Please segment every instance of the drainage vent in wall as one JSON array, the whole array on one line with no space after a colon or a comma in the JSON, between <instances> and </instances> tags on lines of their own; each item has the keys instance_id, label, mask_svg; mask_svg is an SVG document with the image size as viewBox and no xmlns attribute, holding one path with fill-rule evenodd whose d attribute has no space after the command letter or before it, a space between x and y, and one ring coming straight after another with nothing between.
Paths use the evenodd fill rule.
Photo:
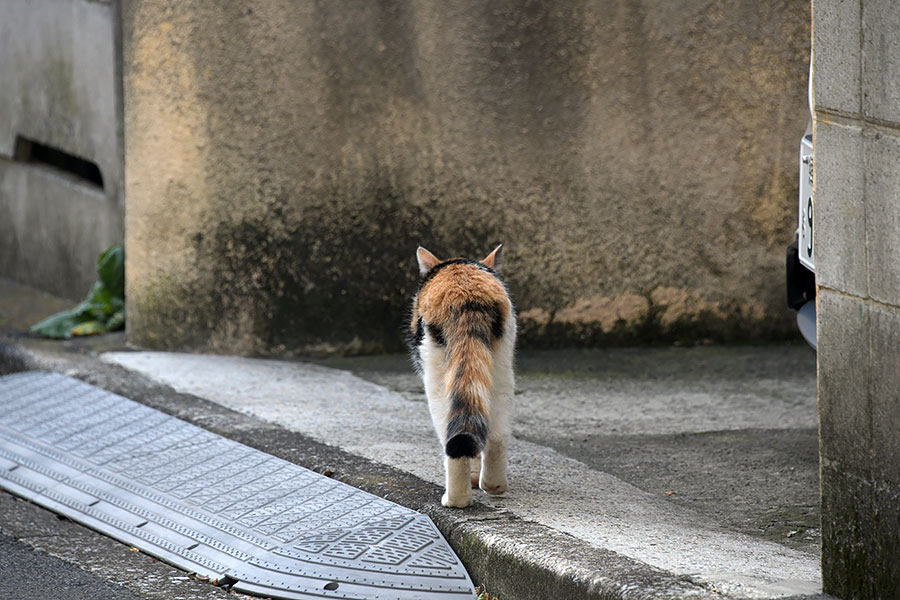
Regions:
<instances>
[{"instance_id":1,"label":"drainage vent in wall","mask_svg":"<svg viewBox=\"0 0 900 600\"><path fill-rule=\"evenodd\" d=\"M22 162L48 167L67 174L82 183L103 189L104 185L102 174L97 164L91 161L75 156L64 151L17 135L14 152L14 160Z\"/></svg>"}]
</instances>

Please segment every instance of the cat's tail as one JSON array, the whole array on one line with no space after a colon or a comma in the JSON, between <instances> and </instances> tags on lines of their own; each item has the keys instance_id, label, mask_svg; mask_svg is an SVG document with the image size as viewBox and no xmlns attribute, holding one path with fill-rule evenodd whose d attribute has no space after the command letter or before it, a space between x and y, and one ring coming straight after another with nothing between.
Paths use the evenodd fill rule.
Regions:
<instances>
[{"instance_id":1,"label":"cat's tail","mask_svg":"<svg viewBox=\"0 0 900 600\"><path fill-rule=\"evenodd\" d=\"M503 320L499 306L467 303L454 311L449 323L445 324L444 333L449 354L449 360L445 383L450 402L445 451L450 458L475 457L484 449L488 434L488 415L493 373L493 346L497 336L498 320Z\"/></svg>"}]
</instances>

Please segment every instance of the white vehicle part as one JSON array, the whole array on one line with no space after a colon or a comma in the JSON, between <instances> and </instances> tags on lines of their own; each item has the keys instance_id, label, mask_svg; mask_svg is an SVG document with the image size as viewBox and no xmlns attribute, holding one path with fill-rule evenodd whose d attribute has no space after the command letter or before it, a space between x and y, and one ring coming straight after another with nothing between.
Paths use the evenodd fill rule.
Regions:
<instances>
[{"instance_id":1,"label":"white vehicle part","mask_svg":"<svg viewBox=\"0 0 900 600\"><path fill-rule=\"evenodd\" d=\"M814 165L813 135L813 90L812 63L810 67L808 82L808 105L810 113L810 117L806 131L801 141L800 156L800 176L798 222L798 253L801 264L815 273L814 230L814 210L813 187Z\"/></svg>"},{"instance_id":2,"label":"white vehicle part","mask_svg":"<svg viewBox=\"0 0 900 600\"><path fill-rule=\"evenodd\" d=\"M799 259L802 265L814 272L815 268L814 239L814 210L813 187L814 159L811 126L811 122L801 142L800 155L799 206L798 217L799 222L798 249Z\"/></svg>"}]
</instances>

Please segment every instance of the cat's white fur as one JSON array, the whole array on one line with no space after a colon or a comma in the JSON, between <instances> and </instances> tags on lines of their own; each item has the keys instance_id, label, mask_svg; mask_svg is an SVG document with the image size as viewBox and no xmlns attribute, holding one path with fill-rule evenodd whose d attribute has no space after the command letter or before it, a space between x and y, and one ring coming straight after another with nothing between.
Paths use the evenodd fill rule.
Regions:
<instances>
[{"instance_id":1,"label":"cat's white fur","mask_svg":"<svg viewBox=\"0 0 900 600\"><path fill-rule=\"evenodd\" d=\"M442 498L442 505L449 507L468 507L472 502L472 478L478 475L478 486L489 494L502 494L508 490L507 467L507 449L511 431L511 416L514 391L514 374L513 367L515 340L517 327L513 306L507 297L509 305L508 317L504 325L504 334L498 341L493 351L492 378L488 407L488 437L486 446L480 458L465 458L454 459L444 456L445 470L445 492ZM425 389L432 420L443 450L447 442L446 436L450 406L450 399L444 385L446 365L445 349L435 342L427 330L419 347Z\"/></svg>"}]
</instances>

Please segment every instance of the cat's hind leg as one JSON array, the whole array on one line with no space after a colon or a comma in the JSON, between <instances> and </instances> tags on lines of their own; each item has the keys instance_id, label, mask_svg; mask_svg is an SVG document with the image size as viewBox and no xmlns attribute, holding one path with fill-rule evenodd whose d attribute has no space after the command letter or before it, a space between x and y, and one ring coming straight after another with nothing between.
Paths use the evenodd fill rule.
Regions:
<instances>
[{"instance_id":1,"label":"cat's hind leg","mask_svg":"<svg viewBox=\"0 0 900 600\"><path fill-rule=\"evenodd\" d=\"M449 507L464 508L472 504L471 466L469 457L455 458L445 457L446 486L444 494L441 501L443 506Z\"/></svg>"},{"instance_id":2,"label":"cat's hind leg","mask_svg":"<svg viewBox=\"0 0 900 600\"><path fill-rule=\"evenodd\" d=\"M474 458L470 459L470 480L472 488L476 488L479 487L482 461L481 454L480 454Z\"/></svg>"},{"instance_id":3,"label":"cat's hind leg","mask_svg":"<svg viewBox=\"0 0 900 600\"><path fill-rule=\"evenodd\" d=\"M492 411L488 437L482 456L481 474L479 486L482 490L490 494L502 494L508 491L507 468L507 448L511 433L510 418L511 399L513 395L512 369L503 369L498 372L496 379L497 392L492 401Z\"/></svg>"},{"instance_id":4,"label":"cat's hind leg","mask_svg":"<svg viewBox=\"0 0 900 600\"><path fill-rule=\"evenodd\" d=\"M490 494L502 494L508 490L507 469L507 442L505 437L489 438L483 454L479 487L484 491Z\"/></svg>"}]
</instances>

